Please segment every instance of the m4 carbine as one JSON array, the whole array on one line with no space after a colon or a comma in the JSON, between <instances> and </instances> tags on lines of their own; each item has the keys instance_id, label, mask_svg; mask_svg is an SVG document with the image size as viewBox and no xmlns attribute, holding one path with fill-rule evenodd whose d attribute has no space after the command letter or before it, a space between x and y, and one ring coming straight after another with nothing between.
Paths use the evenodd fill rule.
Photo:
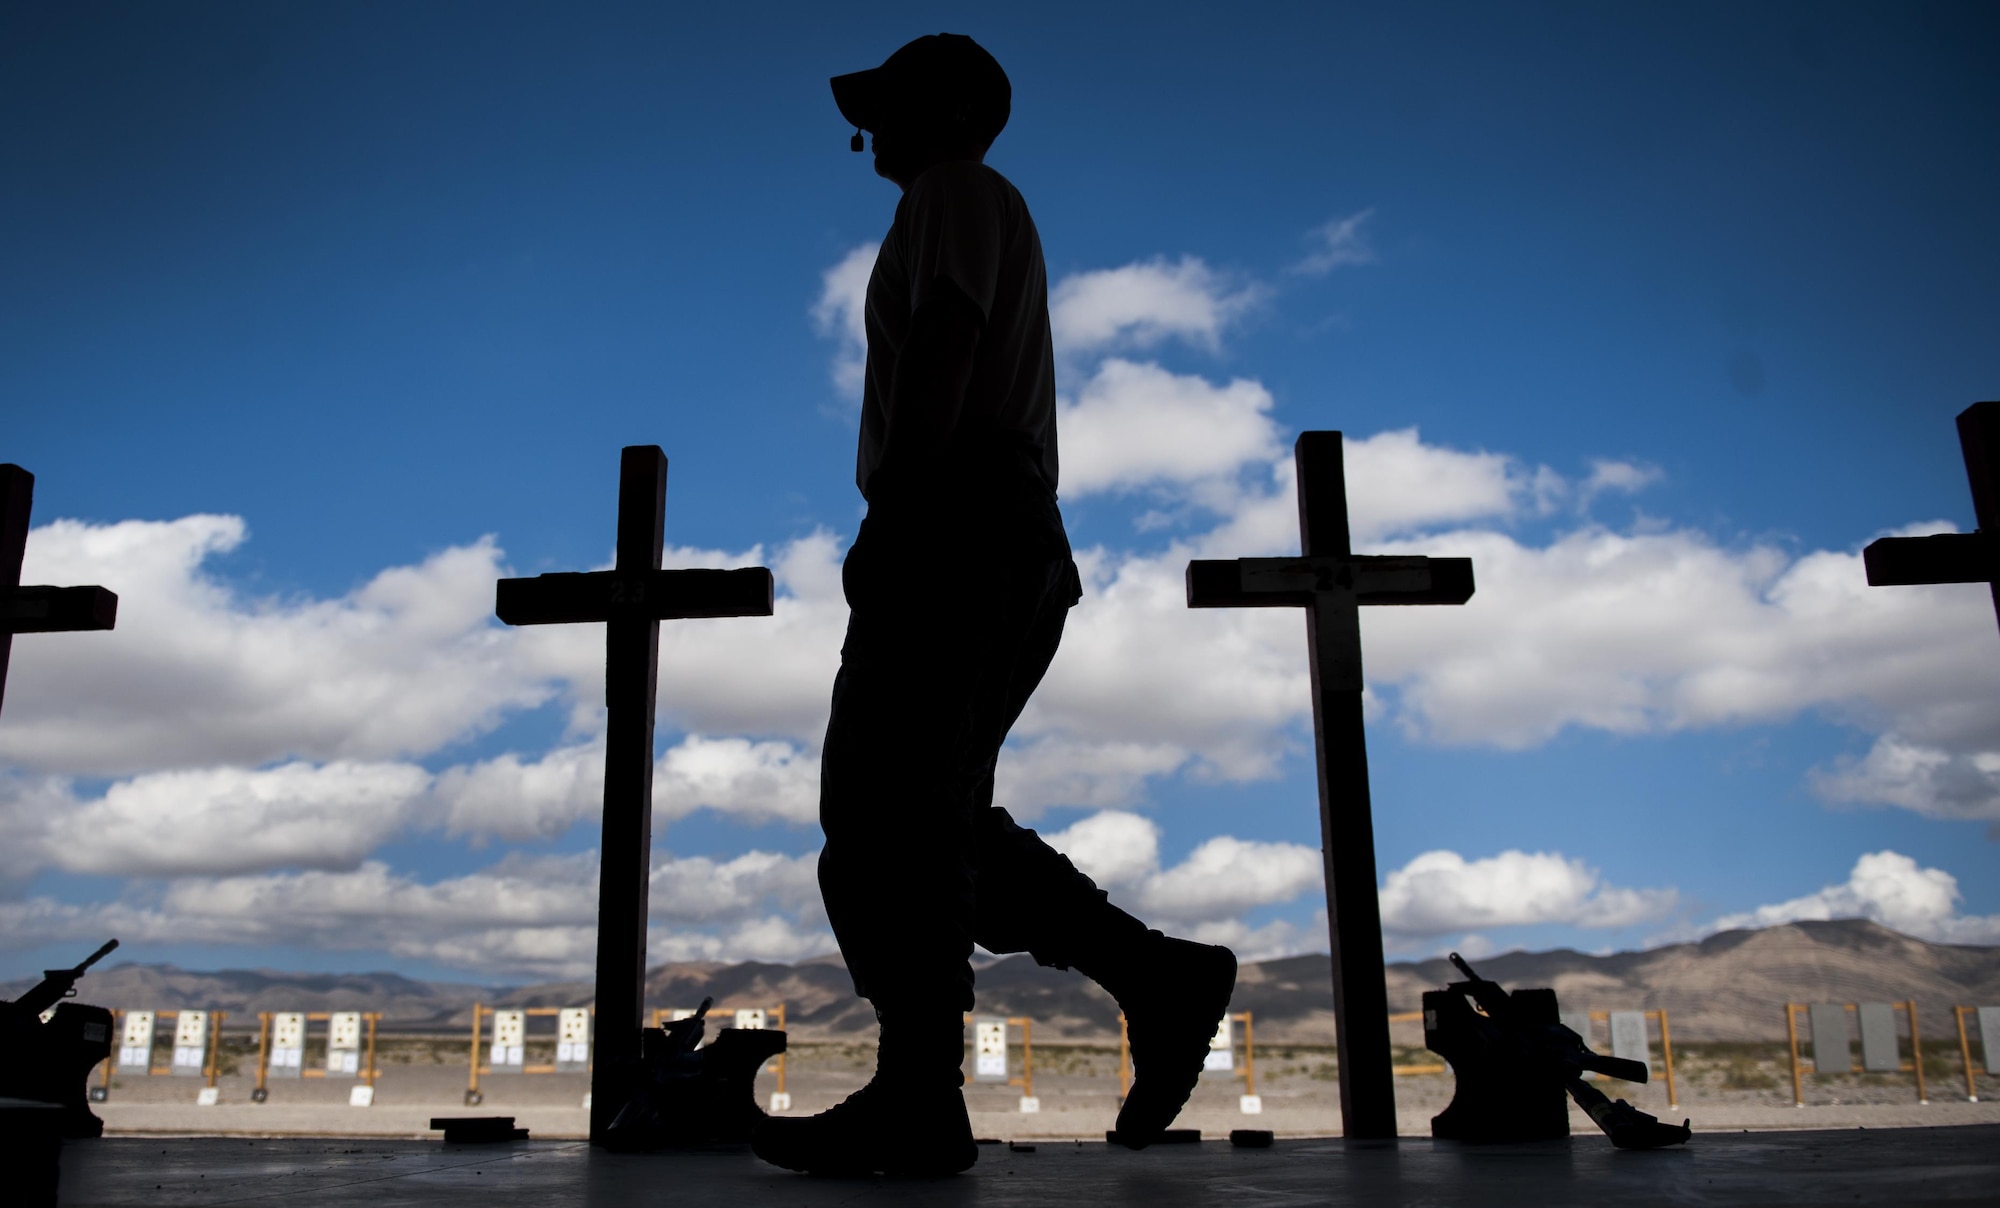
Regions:
<instances>
[{"instance_id":1,"label":"m4 carbine","mask_svg":"<svg viewBox=\"0 0 2000 1208\"><path fill-rule=\"evenodd\" d=\"M45 970L44 979L11 1004L11 1010L28 1017L36 1017L62 1000L75 995L75 983L95 964L119 946L119 941L114 938L107 942L78 965L68 969Z\"/></svg>"},{"instance_id":2,"label":"m4 carbine","mask_svg":"<svg viewBox=\"0 0 2000 1208\"><path fill-rule=\"evenodd\" d=\"M1567 1124L1556 1118L1539 1125L1510 1112L1506 1120L1487 1120L1503 1109L1493 1081L1502 1074L1547 1088L1562 1087L1620 1149L1649 1149L1684 1143L1692 1136L1689 1126L1666 1124L1621 1100L1613 1101L1582 1080L1585 1071L1642 1084L1650 1078L1646 1063L1594 1053L1576 1032L1559 1022L1552 990L1526 990L1513 994L1481 976L1456 952L1448 958L1466 980L1425 996L1427 1045L1445 1054L1458 1070L1461 1094L1433 1126L1436 1135L1483 1139L1531 1139L1521 1131L1544 1126L1564 1136ZM1474 1015L1459 998L1457 1010L1445 1010L1458 994L1469 995L1482 1014Z\"/></svg>"}]
</instances>

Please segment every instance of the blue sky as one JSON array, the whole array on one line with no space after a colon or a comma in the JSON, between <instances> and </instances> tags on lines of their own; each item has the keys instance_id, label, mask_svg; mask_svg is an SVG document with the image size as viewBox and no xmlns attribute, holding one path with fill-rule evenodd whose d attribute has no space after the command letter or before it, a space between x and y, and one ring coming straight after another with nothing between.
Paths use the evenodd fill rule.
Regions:
<instances>
[{"instance_id":1,"label":"blue sky","mask_svg":"<svg viewBox=\"0 0 2000 1208\"><path fill-rule=\"evenodd\" d=\"M508 634L486 617L494 575L585 568L608 559L618 446L658 442L671 458L668 535L685 562L774 564L785 596L774 621L668 626L654 954L792 957L826 946L811 879L811 782L841 615L828 576L858 520L844 309L895 197L853 154L824 82L939 28L977 36L1013 76L1015 116L990 156L1033 206L1057 296L1069 522L1093 586L1012 763L1015 803L1143 912L1260 955L1313 946L1317 835L1297 617L1174 613L1163 594L1185 559L1282 549L1290 439L1308 427L1345 430L1365 544L1476 557L1482 592L1458 617L1427 609L1367 620L1378 843L1392 949L1635 945L1745 921L1860 912L1935 938L2000 943L2000 648L1983 588L1858 589L1858 546L1888 530L1972 525L1951 416L1996 391L1998 19L1981 5L1223 6L729 6L699 13L648 5L20 5L0 11L0 261L0 455L39 476L29 575L107 584L124 597L119 634L20 638L0 738L0 973L29 970L111 928L138 958L509 978L573 971L588 954L595 634Z\"/></svg>"}]
</instances>

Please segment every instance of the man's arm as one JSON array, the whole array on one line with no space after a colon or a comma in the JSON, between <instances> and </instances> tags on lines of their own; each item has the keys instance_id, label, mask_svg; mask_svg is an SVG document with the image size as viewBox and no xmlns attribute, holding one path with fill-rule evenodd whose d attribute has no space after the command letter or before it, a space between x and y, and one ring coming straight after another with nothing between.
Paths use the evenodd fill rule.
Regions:
<instances>
[{"instance_id":1,"label":"man's arm","mask_svg":"<svg viewBox=\"0 0 2000 1208\"><path fill-rule=\"evenodd\" d=\"M880 469L904 470L937 452L957 428L970 382L976 353L985 320L978 307L950 277L940 277L933 283L926 301L914 312L908 337L898 357L886 407L886 439Z\"/></svg>"}]
</instances>

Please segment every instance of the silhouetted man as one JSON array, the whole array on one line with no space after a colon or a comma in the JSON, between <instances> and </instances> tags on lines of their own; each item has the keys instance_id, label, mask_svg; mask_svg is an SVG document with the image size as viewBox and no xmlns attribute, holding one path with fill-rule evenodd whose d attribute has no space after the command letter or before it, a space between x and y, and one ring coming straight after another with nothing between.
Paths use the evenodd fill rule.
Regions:
<instances>
[{"instance_id":1,"label":"silhouetted man","mask_svg":"<svg viewBox=\"0 0 2000 1208\"><path fill-rule=\"evenodd\" d=\"M784 1167L817 1172L957 1173L977 1160L962 1094L963 1012L973 1008L972 945L1086 973L1112 993L1127 1014L1137 1080L1117 1122L1122 1139L1137 1149L1157 1138L1190 1095L1234 985L1236 962L1229 950L1168 938L1115 907L1071 862L992 804L995 763L1007 733L1050 664L1080 585L1059 513L1053 365L1043 250L1022 196L982 159L1009 116L1010 84L997 62L968 37L944 34L911 41L878 68L831 80L840 113L873 136L875 170L904 191L867 288L868 353L856 480L870 508L843 566L851 614L822 761L820 881L830 920L859 993L874 1003L881 1026L875 1078L843 1103L812 1118L765 1120L753 1140L757 1154Z\"/></svg>"}]
</instances>

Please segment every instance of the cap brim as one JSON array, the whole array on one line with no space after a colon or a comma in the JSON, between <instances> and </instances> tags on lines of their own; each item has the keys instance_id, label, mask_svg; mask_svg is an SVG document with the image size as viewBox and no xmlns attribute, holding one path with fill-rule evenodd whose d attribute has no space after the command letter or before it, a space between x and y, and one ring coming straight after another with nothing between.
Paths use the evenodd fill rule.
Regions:
<instances>
[{"instance_id":1,"label":"cap brim","mask_svg":"<svg viewBox=\"0 0 2000 1208\"><path fill-rule=\"evenodd\" d=\"M876 129L881 111L885 83L880 67L830 78L830 83L836 104L845 120L859 129L872 131Z\"/></svg>"}]
</instances>

